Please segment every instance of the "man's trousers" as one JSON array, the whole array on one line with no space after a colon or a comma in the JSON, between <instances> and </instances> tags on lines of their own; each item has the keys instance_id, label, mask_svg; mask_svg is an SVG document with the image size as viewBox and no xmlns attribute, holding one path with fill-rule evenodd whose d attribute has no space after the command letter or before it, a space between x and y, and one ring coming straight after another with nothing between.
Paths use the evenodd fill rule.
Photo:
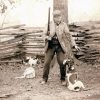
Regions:
<instances>
[{"instance_id":1,"label":"man's trousers","mask_svg":"<svg viewBox=\"0 0 100 100\"><path fill-rule=\"evenodd\" d=\"M48 49L45 55L44 67L43 72L43 79L47 82L50 68L50 64L55 54L56 54L57 59L60 69L60 80L63 81L65 80L66 74L66 67L67 66L63 65L64 57L65 59L65 54L62 49L60 45L53 45L52 47L48 47Z\"/></svg>"}]
</instances>

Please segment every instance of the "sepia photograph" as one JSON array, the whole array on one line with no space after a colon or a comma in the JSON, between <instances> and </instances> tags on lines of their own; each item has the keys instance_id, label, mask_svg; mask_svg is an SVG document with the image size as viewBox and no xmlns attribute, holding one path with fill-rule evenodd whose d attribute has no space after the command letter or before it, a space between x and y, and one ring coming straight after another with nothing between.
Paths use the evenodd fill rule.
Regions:
<instances>
[{"instance_id":1,"label":"sepia photograph","mask_svg":"<svg viewBox=\"0 0 100 100\"><path fill-rule=\"evenodd\" d=\"M100 100L100 10L100 0L0 0L0 100Z\"/></svg>"}]
</instances>

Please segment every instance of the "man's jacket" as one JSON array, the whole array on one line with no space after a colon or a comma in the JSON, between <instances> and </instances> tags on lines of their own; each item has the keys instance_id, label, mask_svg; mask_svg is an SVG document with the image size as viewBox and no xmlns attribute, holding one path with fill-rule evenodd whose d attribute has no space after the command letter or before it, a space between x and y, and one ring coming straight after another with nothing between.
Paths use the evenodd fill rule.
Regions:
<instances>
[{"instance_id":1,"label":"man's jacket","mask_svg":"<svg viewBox=\"0 0 100 100\"><path fill-rule=\"evenodd\" d=\"M49 37L53 38L52 37L55 35L55 31L58 38L59 42L64 52L68 58L73 57L72 50L72 46L76 45L75 44L75 41L73 40L71 35L70 34L67 24L63 22L61 22L58 26L53 23L55 22L51 22L50 25L50 32ZM45 53L47 51L48 47L48 42L46 42L45 47ZM47 36L47 33L46 34Z\"/></svg>"}]
</instances>

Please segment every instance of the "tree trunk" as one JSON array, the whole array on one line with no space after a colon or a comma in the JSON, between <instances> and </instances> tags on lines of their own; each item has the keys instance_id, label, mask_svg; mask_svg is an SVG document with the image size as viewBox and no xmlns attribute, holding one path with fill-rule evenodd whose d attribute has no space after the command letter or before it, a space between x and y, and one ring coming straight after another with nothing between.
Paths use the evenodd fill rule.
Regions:
<instances>
[{"instance_id":1,"label":"tree trunk","mask_svg":"<svg viewBox=\"0 0 100 100\"><path fill-rule=\"evenodd\" d=\"M53 0L53 5L54 3L53 7L54 11L56 9L59 9L62 13L64 22L68 23L68 0Z\"/></svg>"}]
</instances>

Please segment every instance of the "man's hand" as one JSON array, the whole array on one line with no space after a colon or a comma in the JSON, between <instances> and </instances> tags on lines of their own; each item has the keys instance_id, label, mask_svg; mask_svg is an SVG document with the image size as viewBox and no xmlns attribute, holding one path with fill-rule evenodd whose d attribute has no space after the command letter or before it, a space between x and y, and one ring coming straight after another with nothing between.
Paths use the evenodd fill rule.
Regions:
<instances>
[{"instance_id":1,"label":"man's hand","mask_svg":"<svg viewBox=\"0 0 100 100\"><path fill-rule=\"evenodd\" d=\"M77 51L80 51L81 50L80 47L79 47L76 45L74 46Z\"/></svg>"},{"instance_id":2,"label":"man's hand","mask_svg":"<svg viewBox=\"0 0 100 100\"><path fill-rule=\"evenodd\" d=\"M52 38L49 36L47 36L46 35L45 40L49 40L49 42Z\"/></svg>"}]
</instances>

